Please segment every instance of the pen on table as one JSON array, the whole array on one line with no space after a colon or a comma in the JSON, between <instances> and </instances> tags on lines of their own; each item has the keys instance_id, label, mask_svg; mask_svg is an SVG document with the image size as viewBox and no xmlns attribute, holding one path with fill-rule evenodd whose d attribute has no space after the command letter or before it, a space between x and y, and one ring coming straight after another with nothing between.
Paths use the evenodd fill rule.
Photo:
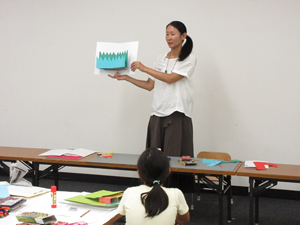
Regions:
<instances>
[{"instance_id":1,"label":"pen on table","mask_svg":"<svg viewBox=\"0 0 300 225\"><path fill-rule=\"evenodd\" d=\"M83 217L85 215L89 212L91 211L89 210L85 212L85 213L80 216L81 217Z\"/></svg>"}]
</instances>

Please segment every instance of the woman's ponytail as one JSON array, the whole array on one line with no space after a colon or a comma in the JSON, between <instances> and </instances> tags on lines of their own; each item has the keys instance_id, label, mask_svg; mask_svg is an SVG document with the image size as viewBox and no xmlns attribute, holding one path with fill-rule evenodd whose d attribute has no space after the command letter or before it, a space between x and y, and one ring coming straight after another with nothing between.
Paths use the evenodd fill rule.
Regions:
<instances>
[{"instance_id":1,"label":"woman's ponytail","mask_svg":"<svg viewBox=\"0 0 300 225\"><path fill-rule=\"evenodd\" d=\"M183 61L184 60L189 56L192 51L193 47L193 42L190 36L187 35L186 37L186 41L184 45L182 47L181 52L179 56L179 61Z\"/></svg>"}]
</instances>

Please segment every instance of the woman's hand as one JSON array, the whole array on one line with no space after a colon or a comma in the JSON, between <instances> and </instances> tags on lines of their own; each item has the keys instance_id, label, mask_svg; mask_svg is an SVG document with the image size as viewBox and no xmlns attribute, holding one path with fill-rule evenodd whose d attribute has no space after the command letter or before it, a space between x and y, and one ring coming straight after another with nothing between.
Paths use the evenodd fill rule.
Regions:
<instances>
[{"instance_id":1,"label":"woman's hand","mask_svg":"<svg viewBox=\"0 0 300 225\"><path fill-rule=\"evenodd\" d=\"M141 70L139 71L145 72L145 68L146 68L142 63L138 61L134 61L131 65L131 69L134 73L136 69Z\"/></svg>"},{"instance_id":2,"label":"woman's hand","mask_svg":"<svg viewBox=\"0 0 300 225\"><path fill-rule=\"evenodd\" d=\"M119 75L119 72L117 72L113 75L107 75L110 77L114 79L120 80L124 80L133 84L136 85L136 86L144 89L150 91L154 88L154 81L152 79L148 78L148 80L139 80L127 75Z\"/></svg>"},{"instance_id":3,"label":"woman's hand","mask_svg":"<svg viewBox=\"0 0 300 225\"><path fill-rule=\"evenodd\" d=\"M121 80L126 80L127 76L128 75L119 75L119 72L117 72L113 75L109 75L108 73L108 76L114 79Z\"/></svg>"}]
</instances>

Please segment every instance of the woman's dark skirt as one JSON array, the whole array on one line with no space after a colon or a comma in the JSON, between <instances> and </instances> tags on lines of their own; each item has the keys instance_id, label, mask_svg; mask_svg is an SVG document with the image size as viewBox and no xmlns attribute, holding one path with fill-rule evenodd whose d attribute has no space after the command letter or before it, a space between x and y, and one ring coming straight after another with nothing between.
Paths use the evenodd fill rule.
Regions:
<instances>
[{"instance_id":1,"label":"woman's dark skirt","mask_svg":"<svg viewBox=\"0 0 300 225\"><path fill-rule=\"evenodd\" d=\"M178 112L175 112L170 115L165 117L159 117L154 115L150 117L148 128L147 137L146 148L155 147L159 148L168 156L189 156L194 157L193 140L193 129L192 122L191 118L186 116L182 113ZM177 174L172 173L168 182L163 186L170 187L175 187L181 189L183 192L188 193L195 192L195 181L193 175Z\"/></svg>"}]
</instances>

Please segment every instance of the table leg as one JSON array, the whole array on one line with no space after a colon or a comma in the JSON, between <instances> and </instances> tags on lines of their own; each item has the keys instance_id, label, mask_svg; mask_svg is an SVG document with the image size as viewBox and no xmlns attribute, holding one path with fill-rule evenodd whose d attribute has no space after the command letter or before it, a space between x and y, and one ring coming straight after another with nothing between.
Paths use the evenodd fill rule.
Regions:
<instances>
[{"instance_id":1,"label":"table leg","mask_svg":"<svg viewBox=\"0 0 300 225\"><path fill-rule=\"evenodd\" d=\"M227 222L230 223L231 223L232 219L231 211L232 195L231 180L231 176L227 176L226 181L228 186L227 195Z\"/></svg>"},{"instance_id":2,"label":"table leg","mask_svg":"<svg viewBox=\"0 0 300 225\"><path fill-rule=\"evenodd\" d=\"M218 193L219 197L219 224L222 225L223 225L223 184L224 176L222 175L220 176L219 177Z\"/></svg>"},{"instance_id":3,"label":"table leg","mask_svg":"<svg viewBox=\"0 0 300 225\"><path fill-rule=\"evenodd\" d=\"M254 225L254 206L253 202L254 194L254 179L250 177L249 178L249 190L250 188L249 193L249 223L250 225Z\"/></svg>"},{"instance_id":4,"label":"table leg","mask_svg":"<svg viewBox=\"0 0 300 225\"><path fill-rule=\"evenodd\" d=\"M39 186L39 163L35 162L33 162L33 183L32 181L33 185L34 186Z\"/></svg>"},{"instance_id":5,"label":"table leg","mask_svg":"<svg viewBox=\"0 0 300 225\"><path fill-rule=\"evenodd\" d=\"M58 171L59 165L54 165L53 169L53 173L54 177L55 185L57 188L58 191Z\"/></svg>"},{"instance_id":6,"label":"table leg","mask_svg":"<svg viewBox=\"0 0 300 225\"><path fill-rule=\"evenodd\" d=\"M257 196L254 197L255 203L255 224L258 224L259 220L259 197Z\"/></svg>"}]
</instances>

